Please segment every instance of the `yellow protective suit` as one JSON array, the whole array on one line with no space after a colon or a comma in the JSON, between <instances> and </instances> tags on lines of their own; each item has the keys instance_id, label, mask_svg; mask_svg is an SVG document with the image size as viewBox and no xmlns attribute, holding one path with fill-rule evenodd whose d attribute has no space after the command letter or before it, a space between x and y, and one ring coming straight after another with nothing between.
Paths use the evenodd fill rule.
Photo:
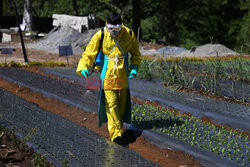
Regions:
<instances>
[{"instance_id":1,"label":"yellow protective suit","mask_svg":"<svg viewBox=\"0 0 250 167\"><path fill-rule=\"evenodd\" d=\"M113 39L105 26L104 31L104 36L101 51L105 56L106 59L108 59L106 69L101 69L106 71L102 86L103 91L104 89L105 99L106 114L108 121L108 128L110 135L111 140L118 136L121 136L122 132L122 128L124 119L125 110L132 110L127 108L126 107L126 101L131 99L127 99L128 85L128 71L125 66L124 54L130 51L131 57L131 64L136 66L140 68L141 55L139 51L139 46L137 42L136 38L134 34L130 35L129 28L122 26L121 30L115 38ZM82 70L86 70L93 65L96 55L97 55L101 37L101 29L93 36L85 51L82 55L82 57L79 62L76 72L80 75ZM99 108L101 107L99 102ZM116 44L118 40L118 45Z\"/></svg>"},{"instance_id":2,"label":"yellow protective suit","mask_svg":"<svg viewBox=\"0 0 250 167\"><path fill-rule=\"evenodd\" d=\"M127 91L126 89L116 90L110 90L106 89L104 90L105 94L106 112L108 120L108 128L111 140L113 141L114 138L118 136L121 136L123 131L122 129L123 127L123 123L125 111L126 108L124 106L126 105L127 95Z\"/></svg>"}]
</instances>

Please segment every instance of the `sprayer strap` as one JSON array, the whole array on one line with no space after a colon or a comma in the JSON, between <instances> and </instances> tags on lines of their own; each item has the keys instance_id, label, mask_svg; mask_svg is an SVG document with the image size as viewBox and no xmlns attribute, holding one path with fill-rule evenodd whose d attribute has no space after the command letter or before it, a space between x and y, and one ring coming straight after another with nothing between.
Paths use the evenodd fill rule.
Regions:
<instances>
[{"instance_id":1,"label":"sprayer strap","mask_svg":"<svg viewBox=\"0 0 250 167\"><path fill-rule=\"evenodd\" d=\"M101 30L101 37L99 46L98 51L99 52L101 50L104 37L104 27L102 27Z\"/></svg>"}]
</instances>

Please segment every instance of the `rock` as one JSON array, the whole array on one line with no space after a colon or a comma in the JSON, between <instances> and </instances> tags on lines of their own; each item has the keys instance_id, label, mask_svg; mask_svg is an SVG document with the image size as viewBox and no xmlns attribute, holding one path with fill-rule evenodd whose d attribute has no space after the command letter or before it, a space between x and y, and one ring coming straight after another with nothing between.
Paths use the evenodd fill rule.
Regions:
<instances>
[{"instance_id":1,"label":"rock","mask_svg":"<svg viewBox=\"0 0 250 167\"><path fill-rule=\"evenodd\" d=\"M18 151L9 149L6 149L2 150L1 148L0 153L0 158L7 161L22 161L24 157L22 153Z\"/></svg>"},{"instance_id":2,"label":"rock","mask_svg":"<svg viewBox=\"0 0 250 167\"><path fill-rule=\"evenodd\" d=\"M10 159L12 159L12 161L22 161L24 158L23 154L21 152L17 152L13 154L8 156L7 158Z\"/></svg>"},{"instance_id":3,"label":"rock","mask_svg":"<svg viewBox=\"0 0 250 167\"><path fill-rule=\"evenodd\" d=\"M6 145L1 145L1 148L6 148Z\"/></svg>"}]
</instances>

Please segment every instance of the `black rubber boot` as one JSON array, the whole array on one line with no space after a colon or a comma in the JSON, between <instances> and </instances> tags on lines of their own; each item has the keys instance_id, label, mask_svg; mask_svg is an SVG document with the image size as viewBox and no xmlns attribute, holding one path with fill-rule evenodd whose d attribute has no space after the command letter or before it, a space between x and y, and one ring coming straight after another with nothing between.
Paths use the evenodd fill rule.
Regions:
<instances>
[{"instance_id":1,"label":"black rubber boot","mask_svg":"<svg viewBox=\"0 0 250 167\"><path fill-rule=\"evenodd\" d=\"M129 145L129 143L132 143L136 141L136 137L134 131L132 130L127 129L127 131L126 129L122 135L122 139L124 140L124 144Z\"/></svg>"},{"instance_id":2,"label":"black rubber boot","mask_svg":"<svg viewBox=\"0 0 250 167\"><path fill-rule=\"evenodd\" d=\"M128 147L128 143L120 136L119 136L113 139L114 144L115 143L122 146L127 147Z\"/></svg>"},{"instance_id":3,"label":"black rubber boot","mask_svg":"<svg viewBox=\"0 0 250 167\"><path fill-rule=\"evenodd\" d=\"M122 143L122 137L121 136L117 136L117 137L113 139L113 142L119 145L123 144Z\"/></svg>"}]
</instances>

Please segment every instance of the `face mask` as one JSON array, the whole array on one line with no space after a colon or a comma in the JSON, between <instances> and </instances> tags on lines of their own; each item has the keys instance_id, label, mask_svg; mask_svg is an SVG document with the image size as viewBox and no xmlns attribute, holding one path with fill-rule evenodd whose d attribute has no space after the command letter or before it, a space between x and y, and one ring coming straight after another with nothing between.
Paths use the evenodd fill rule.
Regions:
<instances>
[{"instance_id":1,"label":"face mask","mask_svg":"<svg viewBox=\"0 0 250 167\"><path fill-rule=\"evenodd\" d=\"M110 31L109 31L112 37L115 37L119 32L120 31L112 30Z\"/></svg>"},{"instance_id":2,"label":"face mask","mask_svg":"<svg viewBox=\"0 0 250 167\"><path fill-rule=\"evenodd\" d=\"M108 31L109 31L112 37L114 37L119 33L121 29L121 25L119 24L115 25L107 24L106 26Z\"/></svg>"}]
</instances>

